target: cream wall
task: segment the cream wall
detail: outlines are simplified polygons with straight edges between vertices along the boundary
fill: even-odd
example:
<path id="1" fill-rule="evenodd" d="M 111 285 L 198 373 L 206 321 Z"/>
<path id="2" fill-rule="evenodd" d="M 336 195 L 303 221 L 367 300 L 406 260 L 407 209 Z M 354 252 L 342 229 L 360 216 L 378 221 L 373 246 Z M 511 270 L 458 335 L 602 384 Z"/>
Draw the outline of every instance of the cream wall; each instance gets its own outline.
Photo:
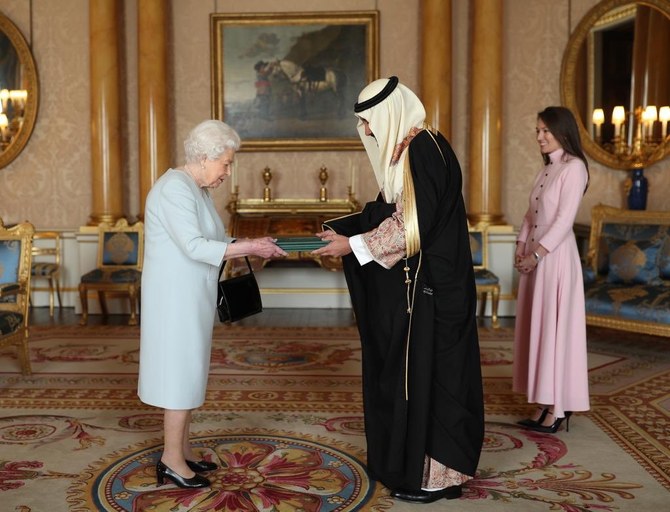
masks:
<path id="1" fill-rule="evenodd" d="M 15 22 L 32 46 L 41 83 L 41 100 L 36 128 L 24 152 L 6 168 L 0 170 L 0 215 L 7 222 L 29 219 L 39 228 L 74 230 L 87 223 L 91 208 L 88 23 L 88 0 L 15 0 L 1 4 L 0 11 Z M 545 0 L 504 0 L 503 178 L 503 212 L 508 223 L 518 225 L 525 210 L 526 198 L 541 161 L 534 139 L 535 116 L 544 106 L 560 103 L 559 78 L 561 58 L 571 30 L 595 0 Z M 209 13 L 233 9 L 237 12 L 275 12 L 279 3 L 273 0 L 246 0 L 240 3 L 221 0 L 171 0 L 171 39 L 170 117 L 173 128 L 171 145 L 174 164 L 180 164 L 182 155 L 181 142 L 191 126 L 210 115 Z M 274 197 L 318 197 L 318 170 L 323 164 L 330 170 L 329 188 L 331 197 L 344 197 L 352 164 L 360 170 L 356 187 L 362 201 L 375 196 L 375 185 L 364 153 L 358 151 L 239 153 L 239 185 L 243 197 L 261 197 L 263 184 L 260 174 L 265 166 L 272 168 Z M 380 10 L 380 75 L 397 74 L 404 83 L 419 91 L 418 51 L 420 38 L 419 0 L 282 0 L 283 11 L 356 10 Z M 139 212 L 138 181 L 136 48 L 137 0 L 126 0 L 123 4 L 123 96 L 123 159 L 125 167 L 126 215 L 134 218 Z M 452 144 L 462 163 L 466 183 L 469 88 L 469 0 L 452 0 L 454 47 Z M 578 216 L 579 222 L 588 222 L 590 206 L 599 202 L 622 206 L 622 184 L 626 174 L 591 163 L 591 186 Z M 651 184 L 648 209 L 670 209 L 668 161 L 646 170 Z M 225 184 L 214 194 L 223 218 L 229 191 Z"/>

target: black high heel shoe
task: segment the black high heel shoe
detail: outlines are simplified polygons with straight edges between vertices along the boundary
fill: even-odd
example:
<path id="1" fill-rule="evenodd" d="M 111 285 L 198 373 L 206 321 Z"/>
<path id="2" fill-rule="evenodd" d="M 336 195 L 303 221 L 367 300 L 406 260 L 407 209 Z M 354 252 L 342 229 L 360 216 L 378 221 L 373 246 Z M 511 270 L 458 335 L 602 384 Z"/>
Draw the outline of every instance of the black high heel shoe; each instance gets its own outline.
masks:
<path id="1" fill-rule="evenodd" d="M 542 410 L 540 417 L 536 420 L 529 418 L 518 421 L 517 424 L 529 428 L 539 425 L 544 421 L 549 411 L 548 408 L 543 408 L 539 407 L 537 408 Z"/>
<path id="2" fill-rule="evenodd" d="M 186 462 L 187 466 L 193 471 L 197 473 L 212 471 L 216 470 L 218 468 L 217 464 L 203 460 L 197 461 L 192 461 L 187 459 Z"/>
<path id="3" fill-rule="evenodd" d="M 556 433 L 560 427 L 563 421 L 566 420 L 566 432 L 570 431 L 569 430 L 569 422 L 572 412 L 567 410 L 565 413 L 565 417 L 555 418 L 554 422 L 550 426 L 539 425 L 528 427 L 535 431 L 543 433 Z"/>
<path id="4" fill-rule="evenodd" d="M 186 478 L 181 476 L 168 467 L 161 461 L 159 460 L 156 466 L 157 486 L 160 486 L 164 484 L 166 478 L 179 487 L 188 489 L 208 487 L 211 486 L 210 480 L 198 474 L 191 478 Z"/>

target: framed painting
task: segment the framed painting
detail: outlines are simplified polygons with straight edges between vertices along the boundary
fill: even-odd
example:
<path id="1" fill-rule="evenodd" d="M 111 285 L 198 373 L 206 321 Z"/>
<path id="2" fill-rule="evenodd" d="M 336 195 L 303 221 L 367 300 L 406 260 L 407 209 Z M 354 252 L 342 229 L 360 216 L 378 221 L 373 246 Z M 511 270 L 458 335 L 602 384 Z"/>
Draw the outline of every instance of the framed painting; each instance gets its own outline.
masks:
<path id="1" fill-rule="evenodd" d="M 232 126 L 242 137 L 242 151 L 350 150 L 363 148 L 357 133 L 353 109 L 358 94 L 365 85 L 378 77 L 378 11 L 265 14 L 211 14 L 211 52 L 212 116 Z"/>

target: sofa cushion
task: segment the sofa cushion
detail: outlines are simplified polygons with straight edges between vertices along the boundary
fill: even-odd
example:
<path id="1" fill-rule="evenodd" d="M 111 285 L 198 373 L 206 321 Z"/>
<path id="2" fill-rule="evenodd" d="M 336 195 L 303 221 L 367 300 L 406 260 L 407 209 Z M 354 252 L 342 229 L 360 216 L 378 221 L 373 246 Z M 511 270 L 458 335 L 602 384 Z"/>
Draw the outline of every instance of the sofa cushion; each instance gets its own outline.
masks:
<path id="1" fill-rule="evenodd" d="M 617 223 L 603 223 L 598 241 L 598 258 L 596 264 L 599 275 L 607 275 L 609 269 L 610 251 L 609 244 L 613 241 L 624 241 L 628 240 L 639 241 L 665 239 L 669 236 L 668 225 Z"/>
<path id="2" fill-rule="evenodd" d="M 659 285 L 645 285 L 641 284 L 631 285 L 609 283 L 603 278 L 585 286 L 586 314 L 605 316 L 610 316 L 623 319 L 652 322 L 666 324 L 670 324 L 670 284 L 663 282 Z"/>
<path id="3" fill-rule="evenodd" d="M 663 244 L 664 239 L 638 241 L 630 240 L 608 240 L 609 264 L 609 271 L 607 277 L 608 282 L 626 284 L 660 284 L 660 270 L 658 264 L 659 252 Z"/>

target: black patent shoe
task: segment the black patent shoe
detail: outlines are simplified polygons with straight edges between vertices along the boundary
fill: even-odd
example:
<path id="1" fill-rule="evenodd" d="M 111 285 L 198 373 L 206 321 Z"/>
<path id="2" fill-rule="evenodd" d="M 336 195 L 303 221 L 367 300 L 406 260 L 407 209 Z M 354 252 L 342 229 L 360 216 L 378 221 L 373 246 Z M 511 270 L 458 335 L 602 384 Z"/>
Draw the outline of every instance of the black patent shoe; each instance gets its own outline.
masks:
<path id="1" fill-rule="evenodd" d="M 517 424 L 528 428 L 532 428 L 539 425 L 543 423 L 549 411 L 549 408 L 543 408 L 537 407 L 542 410 L 540 417 L 536 420 L 529 418 L 518 421 Z"/>
<path id="2" fill-rule="evenodd" d="M 161 461 L 159 460 L 156 466 L 157 486 L 163 485 L 166 478 L 179 487 L 187 489 L 210 487 L 211 485 L 210 481 L 206 478 L 197 474 L 191 478 L 185 478 L 178 474 L 168 467 Z"/>
<path id="3" fill-rule="evenodd" d="M 448 500 L 460 498 L 462 494 L 462 485 L 448 487 L 440 490 L 433 491 L 417 490 L 410 491 L 402 490 L 395 490 L 390 493 L 393 498 L 405 501 L 417 503 L 431 503 L 443 498 Z"/>
<path id="4" fill-rule="evenodd" d="M 535 431 L 543 433 L 549 433 L 553 434 L 557 432 L 561 425 L 564 420 L 566 421 L 566 432 L 569 431 L 569 423 L 572 412 L 567 410 L 565 413 L 565 417 L 556 418 L 552 424 L 547 426 L 539 424 L 529 427 L 530 428 Z"/>
<path id="5" fill-rule="evenodd" d="M 186 463 L 189 468 L 196 473 L 207 472 L 216 470 L 218 468 L 217 464 L 203 460 L 197 461 L 191 461 L 187 459 Z"/>

